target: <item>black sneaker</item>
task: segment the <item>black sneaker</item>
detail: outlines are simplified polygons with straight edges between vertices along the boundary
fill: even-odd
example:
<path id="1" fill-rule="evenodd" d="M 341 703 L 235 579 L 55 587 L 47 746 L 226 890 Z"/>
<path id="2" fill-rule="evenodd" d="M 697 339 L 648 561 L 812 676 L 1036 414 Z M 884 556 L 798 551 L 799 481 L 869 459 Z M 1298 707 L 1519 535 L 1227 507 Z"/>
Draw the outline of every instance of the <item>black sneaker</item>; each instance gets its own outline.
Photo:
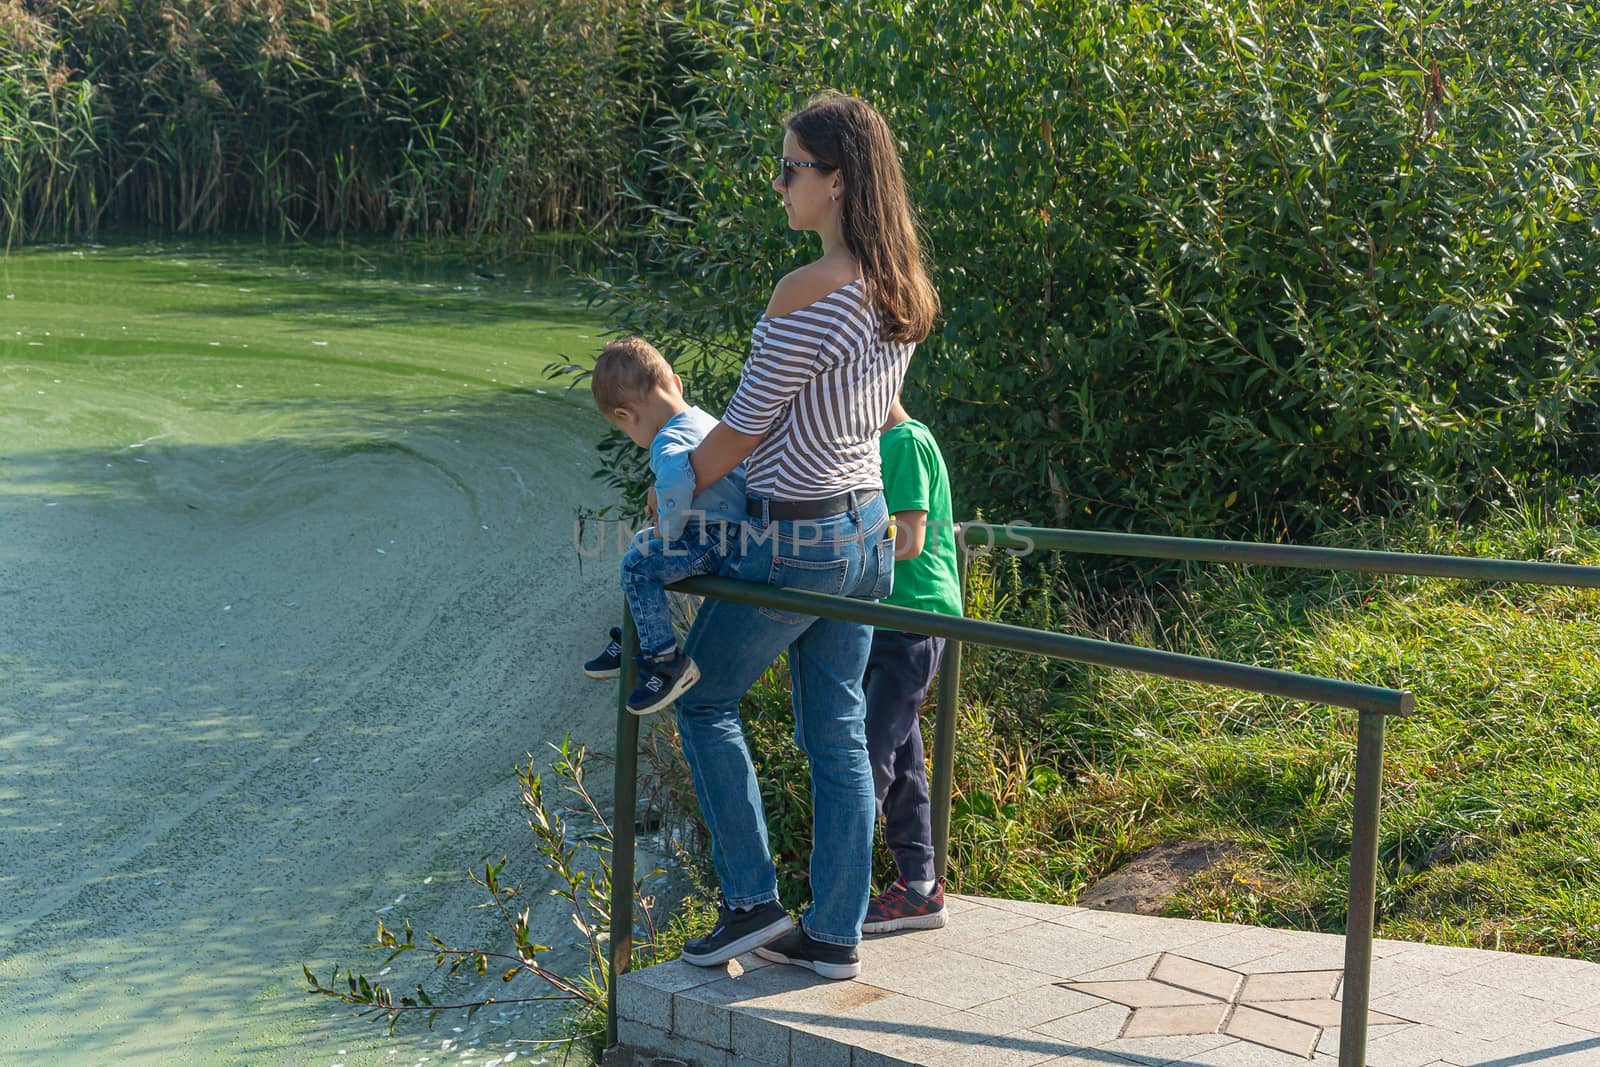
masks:
<path id="1" fill-rule="evenodd" d="M 709 935 L 688 941 L 684 945 L 681 958 L 692 965 L 708 967 L 718 965 L 784 935 L 793 927 L 793 920 L 777 901 L 772 901 L 741 912 L 724 904 L 720 905 L 717 925 Z"/>
<path id="2" fill-rule="evenodd" d="M 609 632 L 610 641 L 603 652 L 598 656 L 585 662 L 583 666 L 583 672 L 587 677 L 595 679 L 617 679 L 620 675 L 622 647 L 621 646 L 622 633 L 620 628 L 612 627 Z"/>
<path id="3" fill-rule="evenodd" d="M 770 961 L 803 967 L 829 979 L 850 979 L 859 975 L 861 967 L 857 950 L 854 946 L 841 946 L 813 939 L 802 928 L 798 928 L 756 950 L 757 955 Z"/>
<path id="4" fill-rule="evenodd" d="M 671 660 L 662 660 L 640 657 L 638 661 L 640 665 L 638 684 L 627 700 L 628 711 L 636 715 L 647 715 L 667 707 L 679 696 L 699 681 L 700 669 L 685 653 L 680 652 Z"/>

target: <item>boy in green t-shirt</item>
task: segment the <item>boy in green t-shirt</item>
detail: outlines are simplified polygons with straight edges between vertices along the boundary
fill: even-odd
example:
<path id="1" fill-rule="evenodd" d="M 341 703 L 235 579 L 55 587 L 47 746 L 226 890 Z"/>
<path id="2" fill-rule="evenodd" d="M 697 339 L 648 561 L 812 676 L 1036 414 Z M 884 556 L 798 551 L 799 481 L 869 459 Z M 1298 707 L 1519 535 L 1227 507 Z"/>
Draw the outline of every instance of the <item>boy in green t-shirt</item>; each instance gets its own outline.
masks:
<path id="1" fill-rule="evenodd" d="M 870 902 L 862 932 L 875 933 L 900 929 L 944 927 L 946 920 L 943 889 L 935 877 L 929 791 L 918 712 L 936 675 L 945 641 L 928 635 L 876 629 L 863 679 L 868 750 L 879 811 L 885 823 L 885 841 L 895 858 L 900 878 Z M 960 616 L 962 608 L 948 472 L 936 441 L 926 426 L 910 417 L 896 397 L 879 439 L 885 499 L 896 529 L 895 569 L 892 593 L 882 603 Z"/>

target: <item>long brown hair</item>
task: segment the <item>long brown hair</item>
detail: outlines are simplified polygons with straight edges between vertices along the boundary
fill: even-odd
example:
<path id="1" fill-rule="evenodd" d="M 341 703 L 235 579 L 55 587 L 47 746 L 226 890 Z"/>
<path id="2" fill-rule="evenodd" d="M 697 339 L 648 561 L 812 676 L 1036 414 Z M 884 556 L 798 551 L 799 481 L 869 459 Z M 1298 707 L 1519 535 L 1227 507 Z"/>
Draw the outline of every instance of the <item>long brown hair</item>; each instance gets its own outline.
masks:
<path id="1" fill-rule="evenodd" d="M 843 177 L 842 229 L 845 245 L 860 263 L 869 301 L 880 314 L 880 333 L 886 340 L 919 342 L 927 336 L 940 307 L 938 294 L 928 276 L 899 157 L 887 124 L 876 110 L 857 97 L 831 92 L 818 95 L 784 121 L 802 147 L 822 162 L 838 167 Z"/>

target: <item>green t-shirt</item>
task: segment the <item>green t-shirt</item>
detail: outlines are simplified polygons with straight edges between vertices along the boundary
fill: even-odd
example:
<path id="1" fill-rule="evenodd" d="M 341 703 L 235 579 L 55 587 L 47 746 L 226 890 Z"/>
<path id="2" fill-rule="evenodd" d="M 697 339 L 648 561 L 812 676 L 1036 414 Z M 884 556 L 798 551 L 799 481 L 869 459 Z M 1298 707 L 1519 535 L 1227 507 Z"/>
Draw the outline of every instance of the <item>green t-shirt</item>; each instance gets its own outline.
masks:
<path id="1" fill-rule="evenodd" d="M 923 552 L 915 558 L 896 561 L 892 594 L 882 603 L 960 616 L 962 608 L 948 471 L 937 443 L 928 428 L 916 420 L 906 420 L 881 433 L 879 443 L 885 499 L 889 512 L 927 511 L 927 529 Z"/>

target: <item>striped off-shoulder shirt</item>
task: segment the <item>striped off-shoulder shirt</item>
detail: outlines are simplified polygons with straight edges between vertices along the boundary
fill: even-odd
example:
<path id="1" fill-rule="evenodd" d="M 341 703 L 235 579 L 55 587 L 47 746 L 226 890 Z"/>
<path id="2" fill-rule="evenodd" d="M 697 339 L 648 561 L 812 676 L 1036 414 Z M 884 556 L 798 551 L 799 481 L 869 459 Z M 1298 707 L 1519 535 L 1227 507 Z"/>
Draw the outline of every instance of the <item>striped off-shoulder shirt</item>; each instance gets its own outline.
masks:
<path id="1" fill-rule="evenodd" d="M 767 435 L 746 462 L 748 493 L 771 499 L 797 501 L 821 499 L 854 489 L 882 489 L 877 438 L 913 353 L 914 343 L 886 341 L 879 336 L 879 316 L 866 300 L 863 284 L 858 279 L 791 313 L 759 319 L 736 393 L 730 401 L 722 421 L 742 434 Z"/>

